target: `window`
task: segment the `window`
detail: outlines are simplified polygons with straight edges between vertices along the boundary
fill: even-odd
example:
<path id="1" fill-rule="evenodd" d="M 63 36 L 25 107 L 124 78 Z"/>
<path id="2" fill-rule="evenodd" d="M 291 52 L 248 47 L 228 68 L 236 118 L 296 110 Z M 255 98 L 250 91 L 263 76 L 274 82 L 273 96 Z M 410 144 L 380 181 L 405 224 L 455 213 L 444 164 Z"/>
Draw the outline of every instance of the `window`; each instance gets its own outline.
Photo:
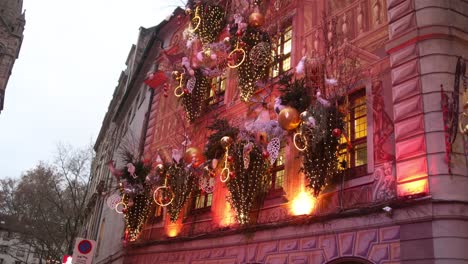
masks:
<path id="1" fill-rule="evenodd" d="M 197 210 L 211 207 L 212 203 L 213 194 L 211 193 L 207 193 L 200 190 L 194 195 L 194 197 L 192 207 L 193 210 Z"/>
<path id="2" fill-rule="evenodd" d="M 282 195 L 285 178 L 285 169 L 284 171 L 285 165 L 284 167 L 285 161 L 285 148 L 283 147 L 279 149 L 278 157 L 275 162 L 272 166 L 270 170 L 272 175 L 271 174 L 271 178 L 270 193 L 282 193 L 279 195 Z"/>
<path id="3" fill-rule="evenodd" d="M 6 254 L 8 250 L 8 246 L 4 245 L 3 245 L 1 246 L 0 247 L 0 253 Z"/>
<path id="4" fill-rule="evenodd" d="M 224 96 L 226 88 L 226 85 L 227 81 L 225 76 L 220 76 L 212 79 L 211 87 L 207 101 L 209 106 L 215 106 L 223 104 L 224 100 Z"/>
<path id="5" fill-rule="evenodd" d="M 274 58 L 277 54 L 278 56 L 271 68 L 270 77 L 274 78 L 281 74 L 286 72 L 291 69 L 291 65 L 292 37 L 292 26 L 290 21 L 281 31 L 280 35 L 274 44 L 276 45 L 276 51 L 272 53 Z"/>
<path id="6" fill-rule="evenodd" d="M 155 224 L 162 221 L 163 217 L 164 210 L 163 207 L 156 205 L 155 205 L 152 210 L 149 219 L 148 223 Z"/>
<path id="7" fill-rule="evenodd" d="M 367 111 L 365 90 L 363 89 L 348 96 L 348 109 L 345 119 L 345 130 L 348 141 L 344 135 L 340 138 L 339 161 L 342 169 L 347 168 L 352 169 L 351 178 L 363 176 L 367 173 L 366 165 L 367 163 Z"/>

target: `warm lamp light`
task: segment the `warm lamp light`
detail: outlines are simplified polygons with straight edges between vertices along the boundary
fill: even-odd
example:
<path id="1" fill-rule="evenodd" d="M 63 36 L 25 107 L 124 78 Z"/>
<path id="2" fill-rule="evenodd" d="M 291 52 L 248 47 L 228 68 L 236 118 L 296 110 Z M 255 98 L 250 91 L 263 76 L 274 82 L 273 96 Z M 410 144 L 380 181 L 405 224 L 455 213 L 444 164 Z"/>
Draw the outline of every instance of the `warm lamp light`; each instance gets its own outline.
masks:
<path id="1" fill-rule="evenodd" d="M 176 237 L 180 233 L 182 226 L 181 224 L 172 224 L 168 226 L 166 230 L 166 233 L 168 237 Z"/>
<path id="2" fill-rule="evenodd" d="M 291 209 L 292 214 L 295 215 L 306 215 L 311 213 L 315 206 L 316 200 L 316 199 L 309 194 L 303 191 L 296 196 L 292 202 Z"/>

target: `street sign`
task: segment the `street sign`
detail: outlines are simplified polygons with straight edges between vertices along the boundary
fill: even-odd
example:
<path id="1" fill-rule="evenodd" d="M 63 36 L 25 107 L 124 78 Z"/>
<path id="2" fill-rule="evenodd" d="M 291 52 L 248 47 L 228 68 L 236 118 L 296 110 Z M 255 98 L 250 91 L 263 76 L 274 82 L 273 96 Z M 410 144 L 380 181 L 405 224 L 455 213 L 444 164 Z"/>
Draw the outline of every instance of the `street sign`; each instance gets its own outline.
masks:
<path id="1" fill-rule="evenodd" d="M 73 253 L 72 262 L 74 264 L 92 264 L 93 257 L 96 244 L 96 241 L 81 238 L 77 238 L 75 244 L 75 245 Z"/>

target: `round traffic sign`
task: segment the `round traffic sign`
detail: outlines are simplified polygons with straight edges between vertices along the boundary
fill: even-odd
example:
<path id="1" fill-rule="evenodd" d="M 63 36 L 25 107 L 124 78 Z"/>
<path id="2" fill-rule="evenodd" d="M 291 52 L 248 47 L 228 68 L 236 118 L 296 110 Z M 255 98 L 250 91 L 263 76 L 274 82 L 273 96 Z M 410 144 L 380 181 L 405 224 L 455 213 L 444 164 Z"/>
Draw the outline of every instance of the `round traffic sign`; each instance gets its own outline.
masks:
<path id="1" fill-rule="evenodd" d="M 79 242 L 78 247 L 78 251 L 82 254 L 88 254 L 92 249 L 92 245 L 90 241 L 88 240 L 83 240 Z"/>

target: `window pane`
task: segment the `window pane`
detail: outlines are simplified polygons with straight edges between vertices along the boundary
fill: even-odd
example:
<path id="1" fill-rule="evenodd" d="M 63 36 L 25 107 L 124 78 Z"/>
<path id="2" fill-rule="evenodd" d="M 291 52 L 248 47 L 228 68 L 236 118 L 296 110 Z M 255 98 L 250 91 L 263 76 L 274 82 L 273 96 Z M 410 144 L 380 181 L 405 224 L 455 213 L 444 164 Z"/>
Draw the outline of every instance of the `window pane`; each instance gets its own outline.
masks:
<path id="1" fill-rule="evenodd" d="M 338 169 L 343 170 L 349 167 L 349 154 L 346 148 L 342 148 L 344 149 L 340 149 L 338 155 Z M 342 164 L 343 161 L 346 161 L 346 167 L 343 167 Z"/>
<path id="2" fill-rule="evenodd" d="M 291 67 L 291 57 L 289 57 L 285 59 L 284 58 L 282 70 L 284 72 L 288 71 Z"/>
<path id="3" fill-rule="evenodd" d="M 290 40 L 286 42 L 285 42 L 283 50 L 283 55 L 286 55 L 291 53 L 292 45 L 292 41 Z"/>
<path id="4" fill-rule="evenodd" d="M 207 194 L 207 201 L 206 206 L 208 207 L 212 205 L 212 200 L 213 196 L 212 198 L 213 194 L 211 193 L 209 194 Z"/>
<path id="5" fill-rule="evenodd" d="M 366 144 L 362 144 L 355 146 L 355 166 L 358 166 L 363 165 L 367 163 L 367 148 Z"/>
<path id="6" fill-rule="evenodd" d="M 204 207 L 204 203 L 205 197 L 204 195 L 198 195 L 196 198 L 196 203 L 195 208 L 197 209 L 202 208 Z"/>
<path id="7" fill-rule="evenodd" d="M 292 37 L 292 28 L 291 26 L 285 29 L 284 38 L 285 42 L 287 40 L 290 40 Z"/>
<path id="8" fill-rule="evenodd" d="M 284 168 L 283 170 L 277 171 L 276 174 L 275 185 L 275 189 L 281 189 L 283 187 L 284 181 L 284 177 L 285 173 Z"/>
<path id="9" fill-rule="evenodd" d="M 284 165 L 285 157 L 285 148 L 283 147 L 281 148 L 280 149 L 278 155 L 277 161 L 276 162 L 276 166 L 279 166 Z"/>
<path id="10" fill-rule="evenodd" d="M 354 122 L 354 126 L 355 132 L 354 138 L 357 139 L 368 136 L 367 135 L 367 120 L 366 116 L 364 116 L 360 118 L 355 120 Z"/>

